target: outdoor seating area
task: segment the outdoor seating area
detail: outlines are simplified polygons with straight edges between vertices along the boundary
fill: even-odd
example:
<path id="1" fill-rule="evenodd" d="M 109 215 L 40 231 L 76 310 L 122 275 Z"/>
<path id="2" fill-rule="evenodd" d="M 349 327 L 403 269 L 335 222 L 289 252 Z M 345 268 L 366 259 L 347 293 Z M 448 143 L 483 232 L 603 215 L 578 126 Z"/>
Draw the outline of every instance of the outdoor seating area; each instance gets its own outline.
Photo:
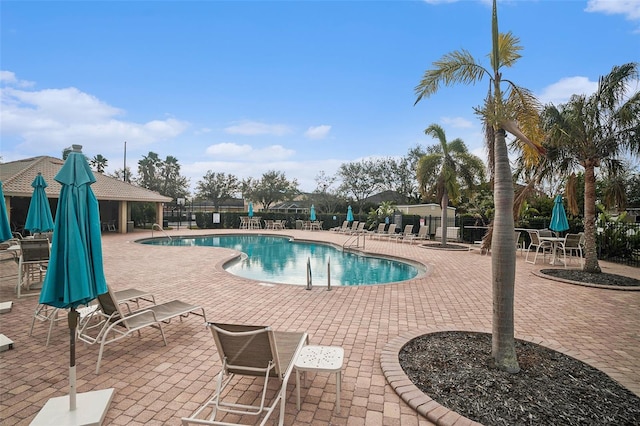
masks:
<path id="1" fill-rule="evenodd" d="M 286 228 L 286 221 L 284 220 L 264 220 L 265 224 L 264 229 L 269 230 L 269 229 L 274 230 L 281 230 Z"/>
<path id="2" fill-rule="evenodd" d="M 262 229 L 262 218 L 257 216 L 244 216 L 240 217 L 240 229 Z"/>
<path id="3" fill-rule="evenodd" d="M 144 247 L 131 242 L 131 235 L 110 233 L 103 235 L 103 256 L 114 312 L 118 292 L 135 288 L 153 295 L 153 301 L 118 303 L 122 316 L 166 301 L 181 300 L 200 307 L 218 328 L 248 340 L 249 359 L 258 359 L 256 353 L 282 353 L 278 332 L 293 333 L 315 350 L 330 353 L 337 364 L 290 363 L 285 356 L 276 360 L 281 374 L 270 377 L 261 415 L 237 414 L 218 410 L 215 421 L 258 425 L 268 413 L 267 424 L 279 423 L 284 401 L 283 424 L 428 424 L 422 415 L 404 403 L 382 373 L 381 356 L 387 343 L 398 336 L 452 330 L 492 331 L 491 258 L 476 253 L 424 249 L 420 244 L 391 244 L 385 239 L 367 239 L 367 251 L 385 256 L 405 258 L 426 265 L 426 272 L 413 280 L 395 284 L 359 287 L 313 288 L 310 292 L 297 285 L 262 285 L 258 282 L 228 274 L 221 266 L 229 257 L 228 251 L 204 247 L 197 250 L 208 255 L 205 263 L 188 248 Z M 142 328 L 113 326 L 130 337 L 102 345 L 78 340 L 76 347 L 78 392 L 88 392 L 114 387 L 113 397 L 103 424 L 179 424 L 207 404 L 200 417 L 210 418 L 221 371 L 223 380 L 235 375 L 221 395 L 224 403 L 261 406 L 265 372 L 233 370 L 245 361 L 230 354 L 242 352 L 243 343 L 227 350 L 222 339 L 235 336 L 223 335 L 218 346 L 211 326 L 204 328 L 202 317 L 187 318 L 181 323 L 177 315 L 172 322 L 160 324 L 167 344 L 163 345 L 155 322 Z M 637 327 L 637 313 L 628 307 L 640 304 L 640 292 L 590 288 L 547 280 L 531 273 L 549 265 L 527 263 L 524 256 L 517 256 L 515 337 L 559 349 L 604 371 L 634 392 L 640 395 L 640 342 L 633 336 Z M 29 332 L 39 300 L 35 297 L 15 298 L 17 264 L 11 260 L 0 262 L 0 300 L 13 300 L 13 310 L 0 316 L 1 332 L 13 341 L 13 348 L 2 353 L 2 374 L 9 374 L 0 410 L 14 424 L 30 424 L 49 398 L 68 394 L 69 338 L 64 314 L 51 333 L 48 347 L 46 334 L 51 323 L 37 321 L 31 337 Z M 339 233 L 287 230 L 295 238 L 341 244 L 346 236 Z M 603 271 L 637 273 L 633 268 L 602 261 Z M 171 230 L 170 236 L 211 234 L 211 230 Z M 80 324 L 98 324 L 102 308 L 81 318 Z M 607 317 L 605 322 L 591 322 L 592 311 Z M 95 337 L 104 326 L 82 331 Z M 300 387 L 290 375 L 300 373 Z M 98 376 L 95 363 L 103 352 Z M 150 233 L 137 230 L 142 239 Z M 567 309 L 568 303 L 580 309 Z"/>

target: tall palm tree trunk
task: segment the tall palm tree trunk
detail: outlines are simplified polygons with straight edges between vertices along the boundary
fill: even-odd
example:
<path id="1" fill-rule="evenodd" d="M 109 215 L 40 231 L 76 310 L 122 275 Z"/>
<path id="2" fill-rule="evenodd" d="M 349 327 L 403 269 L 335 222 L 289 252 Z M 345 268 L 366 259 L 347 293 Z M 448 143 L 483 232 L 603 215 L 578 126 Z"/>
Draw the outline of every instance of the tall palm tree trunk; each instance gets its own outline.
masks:
<path id="1" fill-rule="evenodd" d="M 442 231 L 441 236 L 441 245 L 447 245 L 447 233 L 448 211 L 448 203 L 449 199 L 447 190 L 445 189 L 442 196 L 441 205 L 442 212 L 441 213 L 441 227 Z"/>
<path id="2" fill-rule="evenodd" d="M 494 188 L 495 218 L 493 224 L 493 235 L 491 248 L 492 270 L 493 301 L 492 354 L 496 367 L 508 372 L 516 373 L 520 370 L 515 352 L 514 329 L 514 297 L 516 258 L 514 231 L 514 221 L 512 213 L 514 194 L 512 178 L 506 143 L 506 134 L 502 128 L 495 132 L 495 177 Z"/>
<path id="3" fill-rule="evenodd" d="M 595 188 L 595 167 L 592 162 L 588 161 L 584 164 L 585 173 L 584 212 L 585 250 L 585 264 L 583 270 L 586 272 L 597 273 L 601 272 L 598 261 L 597 255 L 596 238 L 596 227 L 595 223 L 596 217 Z"/>

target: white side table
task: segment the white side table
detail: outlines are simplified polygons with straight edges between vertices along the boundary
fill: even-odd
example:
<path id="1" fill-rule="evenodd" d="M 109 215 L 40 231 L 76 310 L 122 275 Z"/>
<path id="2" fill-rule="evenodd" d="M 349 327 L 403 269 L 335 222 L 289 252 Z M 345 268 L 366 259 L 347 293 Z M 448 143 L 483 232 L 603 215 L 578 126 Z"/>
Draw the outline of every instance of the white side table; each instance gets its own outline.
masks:
<path id="1" fill-rule="evenodd" d="M 309 345 L 303 347 L 298 357 L 295 362 L 296 376 L 297 402 L 297 409 L 300 410 L 300 372 L 305 372 L 309 371 L 318 372 L 327 372 L 336 374 L 336 412 L 340 412 L 341 373 L 344 356 L 344 348 L 335 346 L 319 346 Z"/>

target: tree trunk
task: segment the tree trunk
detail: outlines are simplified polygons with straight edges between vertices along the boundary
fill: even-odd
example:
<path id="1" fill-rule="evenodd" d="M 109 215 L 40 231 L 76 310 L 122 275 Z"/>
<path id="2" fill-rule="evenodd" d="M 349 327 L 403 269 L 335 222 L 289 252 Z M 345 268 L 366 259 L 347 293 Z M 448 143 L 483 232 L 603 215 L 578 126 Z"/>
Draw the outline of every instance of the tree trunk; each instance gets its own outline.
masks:
<path id="1" fill-rule="evenodd" d="M 447 232 L 448 210 L 448 199 L 449 201 L 447 190 L 445 189 L 442 196 L 441 205 L 441 226 L 442 230 L 441 237 L 441 243 L 443 246 L 447 244 Z"/>
<path id="2" fill-rule="evenodd" d="M 506 143 L 506 135 L 504 129 L 499 129 L 495 134 L 494 146 L 495 164 L 494 198 L 495 214 L 491 247 L 493 300 L 492 337 L 492 355 L 496 367 L 507 372 L 516 373 L 520 370 L 515 350 L 514 331 L 514 297 L 516 258 L 514 230 L 513 208 L 514 196 L 513 184 Z"/>
<path id="3" fill-rule="evenodd" d="M 598 264 L 596 241 L 596 228 L 595 223 L 596 217 L 595 194 L 595 166 L 590 162 L 585 162 L 584 166 L 585 170 L 584 181 L 584 221 L 585 243 L 585 257 L 584 272 L 599 273 L 602 272 Z"/>

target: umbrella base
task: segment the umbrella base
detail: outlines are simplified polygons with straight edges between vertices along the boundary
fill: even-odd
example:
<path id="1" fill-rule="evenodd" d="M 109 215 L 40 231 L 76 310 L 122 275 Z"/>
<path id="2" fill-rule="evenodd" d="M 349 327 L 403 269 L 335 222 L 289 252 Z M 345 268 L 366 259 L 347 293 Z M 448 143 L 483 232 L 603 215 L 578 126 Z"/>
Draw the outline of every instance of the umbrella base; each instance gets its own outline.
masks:
<path id="1" fill-rule="evenodd" d="M 77 409 L 73 411 L 69 410 L 69 395 L 49 399 L 49 400 L 30 424 L 31 426 L 42 425 L 55 425 L 59 426 L 68 425 L 101 425 L 111 402 L 114 391 L 113 387 L 108 389 L 77 394 Z"/>

